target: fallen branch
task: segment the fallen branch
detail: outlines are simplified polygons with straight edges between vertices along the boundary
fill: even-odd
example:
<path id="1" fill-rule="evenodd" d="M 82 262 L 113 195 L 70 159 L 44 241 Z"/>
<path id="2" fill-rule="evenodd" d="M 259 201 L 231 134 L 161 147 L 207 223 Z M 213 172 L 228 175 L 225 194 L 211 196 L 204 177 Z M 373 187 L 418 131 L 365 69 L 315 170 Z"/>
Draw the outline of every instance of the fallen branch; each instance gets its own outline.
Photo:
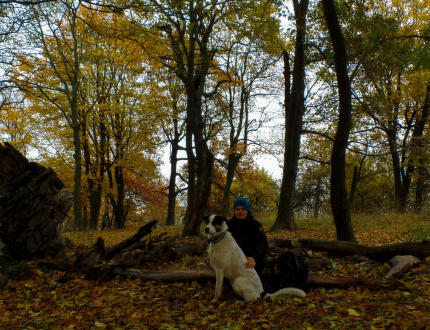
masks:
<path id="1" fill-rule="evenodd" d="M 116 254 L 136 243 L 140 241 L 141 238 L 151 233 L 153 228 L 156 224 L 157 222 L 156 220 L 152 220 L 152 221 L 139 228 L 138 232 L 134 235 L 116 245 L 115 245 L 110 248 L 105 249 L 104 260 L 109 260 Z"/>
<path id="2" fill-rule="evenodd" d="M 141 238 L 151 233 L 153 228 L 158 221 L 154 220 L 150 222 L 139 228 L 136 234 L 121 242 L 109 248 L 105 248 L 104 241 L 100 236 L 96 242 L 90 250 L 86 253 L 76 258 L 75 266 L 91 267 L 111 259 L 118 253 L 126 249 L 132 245 L 140 241 Z"/>

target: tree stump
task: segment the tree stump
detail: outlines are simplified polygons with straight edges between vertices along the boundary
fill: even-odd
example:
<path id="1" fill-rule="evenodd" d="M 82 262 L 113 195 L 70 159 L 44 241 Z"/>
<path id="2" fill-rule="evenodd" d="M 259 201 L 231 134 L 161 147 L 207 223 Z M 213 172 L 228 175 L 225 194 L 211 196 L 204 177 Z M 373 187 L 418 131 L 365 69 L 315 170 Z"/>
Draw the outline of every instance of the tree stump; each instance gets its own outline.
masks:
<path id="1" fill-rule="evenodd" d="M 30 162 L 9 143 L 0 144 L 0 238 L 2 251 L 9 258 L 14 260 L 31 259 L 35 257 L 54 256 L 64 251 L 65 239 L 58 236 L 57 229 L 65 217 L 72 204 L 72 194 L 68 192 L 59 192 L 64 186 L 55 173 L 51 168 L 46 168 L 34 162 Z"/>

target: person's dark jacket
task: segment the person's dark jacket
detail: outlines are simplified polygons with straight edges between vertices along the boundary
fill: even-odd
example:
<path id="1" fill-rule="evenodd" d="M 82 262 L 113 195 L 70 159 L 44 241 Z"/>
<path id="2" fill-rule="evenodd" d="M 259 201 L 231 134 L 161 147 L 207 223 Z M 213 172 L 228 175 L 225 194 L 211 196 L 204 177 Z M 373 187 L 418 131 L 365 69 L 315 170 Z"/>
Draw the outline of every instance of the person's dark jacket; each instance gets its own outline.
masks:
<path id="1" fill-rule="evenodd" d="M 228 221 L 228 227 L 233 237 L 243 251 L 246 257 L 252 257 L 256 262 L 256 266 L 255 268 L 260 275 L 264 267 L 264 262 L 268 249 L 268 242 L 262 225 L 256 220 L 252 216 L 248 215 L 246 219 L 241 220 L 234 217 Z"/>

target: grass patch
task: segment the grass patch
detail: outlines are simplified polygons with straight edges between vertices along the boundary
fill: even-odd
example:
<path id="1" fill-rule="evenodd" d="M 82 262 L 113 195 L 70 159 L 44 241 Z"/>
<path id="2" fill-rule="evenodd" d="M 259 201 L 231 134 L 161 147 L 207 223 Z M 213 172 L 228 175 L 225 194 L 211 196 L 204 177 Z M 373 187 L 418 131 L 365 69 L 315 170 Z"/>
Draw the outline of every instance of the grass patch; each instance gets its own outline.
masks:
<path id="1" fill-rule="evenodd" d="M 421 221 L 412 222 L 404 225 L 403 229 L 403 233 L 407 239 L 411 241 L 415 241 L 430 240 L 430 219 L 428 216 L 427 218 L 421 219 Z"/>
<path id="2" fill-rule="evenodd" d="M 405 215 L 401 215 L 396 213 L 375 213 L 371 214 L 360 214 L 352 215 L 352 223 L 354 228 L 358 228 L 367 230 L 376 229 L 382 229 L 394 226 L 398 228 L 401 226 L 405 219 Z"/>
<path id="3" fill-rule="evenodd" d="M 270 229 L 274 223 L 276 219 L 277 214 L 274 212 L 258 212 L 260 213 L 253 214 L 254 218 L 262 224 L 265 229 Z"/>
<path id="4" fill-rule="evenodd" d="M 401 241 L 418 241 L 430 239 L 430 216 L 411 214 L 383 213 L 379 214 L 360 215 L 356 214 L 352 216 L 352 223 L 354 231 L 361 244 L 362 243 L 374 244 L 372 243 L 380 240 L 379 244 L 395 243 Z M 137 233 L 138 227 L 131 226 L 125 229 L 117 230 L 74 232 L 62 235 L 69 239 L 76 245 L 92 246 L 96 241 L 98 237 L 103 237 L 106 246 L 112 246 Z M 310 217 L 297 218 L 296 221 L 299 231 L 295 234 L 300 238 L 306 232 L 310 233 L 308 237 L 325 239 L 323 233 L 330 234 L 334 240 L 335 226 L 331 216 L 326 216 L 315 219 Z M 162 233 L 166 233 L 170 236 L 181 236 L 183 228 L 183 223 L 172 226 L 157 226 L 150 235 L 156 236 Z M 276 214 L 272 212 L 256 214 L 255 218 L 262 223 L 268 234 L 276 218 Z M 387 236 L 386 241 L 382 240 L 381 236 Z M 289 232 L 289 236 L 294 237 L 291 232 Z"/>
<path id="5" fill-rule="evenodd" d="M 353 217 L 353 225 L 354 229 L 372 230 L 376 230 L 380 231 L 383 230 L 395 232 L 404 235 L 406 240 L 415 241 L 417 240 L 430 239 L 430 221 L 429 216 L 410 213 L 405 214 L 391 213 L 381 214 L 361 215 Z"/>
<path id="6" fill-rule="evenodd" d="M 428 216 L 413 214 L 407 214 L 389 213 L 377 214 L 356 214 L 352 215 L 352 225 L 355 230 L 371 230 L 392 229 L 396 229 L 400 232 L 415 231 L 422 231 L 423 233 L 428 235 L 430 228 L 430 219 Z M 321 229 L 328 230 L 334 228 L 334 222 L 332 216 L 326 216 L 319 218 L 301 218 L 296 220 L 299 228 L 306 230 L 307 229 Z"/>
<path id="7" fill-rule="evenodd" d="M 296 219 L 296 223 L 299 229 L 304 230 L 318 230 L 318 229 L 326 231 L 330 230 L 334 230 L 334 223 L 332 218 L 328 216 L 323 216 L 325 217 L 315 218 L 307 217 Z"/>

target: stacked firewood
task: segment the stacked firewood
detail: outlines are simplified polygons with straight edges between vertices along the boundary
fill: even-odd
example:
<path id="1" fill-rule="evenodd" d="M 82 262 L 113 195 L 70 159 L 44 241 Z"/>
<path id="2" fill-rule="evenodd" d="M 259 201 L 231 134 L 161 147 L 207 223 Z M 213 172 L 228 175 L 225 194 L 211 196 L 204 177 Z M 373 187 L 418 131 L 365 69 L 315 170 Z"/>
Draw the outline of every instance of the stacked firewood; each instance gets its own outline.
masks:
<path id="1" fill-rule="evenodd" d="M 30 162 L 9 143 L 0 144 L 0 237 L 2 252 L 8 257 L 15 260 L 30 259 L 37 257 L 58 254 L 64 250 L 65 240 L 57 235 L 57 228 L 65 217 L 72 204 L 71 192 L 59 192 L 64 186 L 53 170 L 42 166 L 34 162 Z"/>

